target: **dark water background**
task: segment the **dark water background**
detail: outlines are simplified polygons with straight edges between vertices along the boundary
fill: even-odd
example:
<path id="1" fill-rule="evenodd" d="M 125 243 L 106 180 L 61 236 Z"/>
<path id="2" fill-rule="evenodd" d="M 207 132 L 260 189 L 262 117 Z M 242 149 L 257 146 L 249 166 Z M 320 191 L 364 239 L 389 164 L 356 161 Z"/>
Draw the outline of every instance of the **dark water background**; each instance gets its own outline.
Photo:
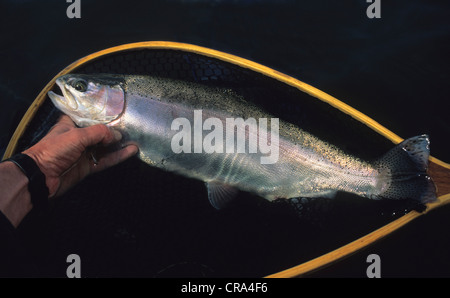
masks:
<path id="1" fill-rule="evenodd" d="M 2 154 L 12 133 L 26 110 L 39 92 L 56 73 L 77 59 L 99 50 L 129 42 L 160 40 L 185 42 L 213 48 L 252 60 L 302 80 L 334 96 L 371 117 L 403 138 L 425 133 L 431 135 L 432 155 L 444 161 L 448 161 L 447 149 L 450 126 L 447 106 L 449 40 L 449 3 L 444 1 L 408 1 L 382 2 L 382 19 L 368 19 L 366 15 L 367 2 L 361 1 L 241 1 L 82 1 L 82 19 L 68 19 L 66 15 L 67 2 L 63 1 L 30 1 L 0 1 L 0 8 L 3 14 L 0 23 L 2 29 L 0 55 L 2 61 L 0 71 L 0 146 Z M 381 256 L 382 276 L 410 276 L 415 277 L 450 276 L 449 235 L 445 227 L 449 226 L 448 208 L 444 207 L 414 221 L 380 242 L 329 268 L 316 272 L 311 276 L 351 276 L 364 277 L 367 265 L 365 258 L 373 252 Z"/>

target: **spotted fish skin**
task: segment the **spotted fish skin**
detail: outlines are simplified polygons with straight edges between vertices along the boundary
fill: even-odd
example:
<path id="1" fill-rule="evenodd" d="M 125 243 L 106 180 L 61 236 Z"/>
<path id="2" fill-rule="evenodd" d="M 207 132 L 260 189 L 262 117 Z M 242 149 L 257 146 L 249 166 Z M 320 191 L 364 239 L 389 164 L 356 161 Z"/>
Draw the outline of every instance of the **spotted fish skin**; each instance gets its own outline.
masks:
<path id="1" fill-rule="evenodd" d="M 70 74 L 58 78 L 56 82 L 63 92 L 62 96 L 50 91 L 49 96 L 57 107 L 72 118 L 78 126 L 84 126 L 103 123 L 122 131 L 124 143 L 134 143 L 140 148 L 139 157 L 145 162 L 153 166 L 206 182 L 211 203 L 219 209 L 239 190 L 251 192 L 267 199 L 307 197 L 332 197 L 339 191 L 347 192 L 374 199 L 414 199 L 424 203 L 435 200 L 435 186 L 426 173 L 429 153 L 429 138 L 425 135 L 413 137 L 399 144 L 375 162 L 367 162 L 348 154 L 292 124 L 279 120 L 278 160 L 271 164 L 261 164 L 262 153 L 174 153 L 171 142 L 177 131 L 172 129 L 174 119 L 183 118 L 194 124 L 195 112 L 201 110 L 203 119 L 216 118 L 225 123 L 227 118 L 258 119 L 275 119 L 271 115 L 230 92 L 193 83 L 157 77 L 120 75 L 86 75 Z M 252 137 L 250 132 L 247 137 Z"/>

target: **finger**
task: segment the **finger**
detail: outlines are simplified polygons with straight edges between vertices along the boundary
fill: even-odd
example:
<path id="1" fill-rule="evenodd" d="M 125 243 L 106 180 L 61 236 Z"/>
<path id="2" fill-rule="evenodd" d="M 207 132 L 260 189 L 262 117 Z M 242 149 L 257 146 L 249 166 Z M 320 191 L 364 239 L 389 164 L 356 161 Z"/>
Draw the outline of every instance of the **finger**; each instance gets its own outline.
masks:
<path id="1" fill-rule="evenodd" d="M 52 133 L 53 134 L 60 134 L 69 130 L 75 127 L 75 125 L 73 121 L 72 121 L 70 117 L 64 114 L 58 120 L 55 125 L 52 126 L 48 134 Z"/>
<path id="2" fill-rule="evenodd" d="M 74 127 L 75 125 L 71 118 L 67 115 L 64 114 L 58 119 L 57 124 L 63 124 L 67 125 L 72 126 Z"/>
<path id="3" fill-rule="evenodd" d="M 118 131 L 110 129 L 105 125 L 101 124 L 96 125 L 80 129 L 78 133 L 80 134 L 80 142 L 86 147 L 92 146 L 98 144 L 108 145 L 113 142 L 121 139 L 121 135 Z"/>
<path id="4" fill-rule="evenodd" d="M 97 172 L 113 166 L 118 164 L 124 161 L 132 156 L 136 155 L 139 150 L 137 146 L 135 145 L 128 145 L 120 150 L 113 152 L 110 153 L 102 157 L 99 161 L 97 165 L 92 165 L 91 168 L 92 172 Z"/>

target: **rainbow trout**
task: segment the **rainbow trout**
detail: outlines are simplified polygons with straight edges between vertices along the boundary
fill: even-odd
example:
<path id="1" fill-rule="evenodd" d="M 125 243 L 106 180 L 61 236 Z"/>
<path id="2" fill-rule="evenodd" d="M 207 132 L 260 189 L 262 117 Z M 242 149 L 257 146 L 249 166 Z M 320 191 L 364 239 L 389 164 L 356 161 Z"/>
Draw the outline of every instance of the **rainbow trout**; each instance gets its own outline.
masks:
<path id="1" fill-rule="evenodd" d="M 202 85 L 169 79 L 145 76 L 100 74 L 96 75 L 68 74 L 58 78 L 56 82 L 62 92 L 62 96 L 50 91 L 48 95 L 56 107 L 69 116 L 80 127 L 102 123 L 121 131 L 123 145 L 132 143 L 138 145 L 140 159 L 152 166 L 204 181 L 207 185 L 209 200 L 215 208 L 221 208 L 240 190 L 250 192 L 272 201 L 278 198 L 318 197 L 331 198 L 339 191 L 347 192 L 372 199 L 413 199 L 423 203 L 434 201 L 436 197 L 435 185 L 427 174 L 429 151 L 429 139 L 427 135 L 421 135 L 405 140 L 374 162 L 368 162 L 347 154 L 336 147 L 291 124 L 275 118 L 231 92 Z"/>

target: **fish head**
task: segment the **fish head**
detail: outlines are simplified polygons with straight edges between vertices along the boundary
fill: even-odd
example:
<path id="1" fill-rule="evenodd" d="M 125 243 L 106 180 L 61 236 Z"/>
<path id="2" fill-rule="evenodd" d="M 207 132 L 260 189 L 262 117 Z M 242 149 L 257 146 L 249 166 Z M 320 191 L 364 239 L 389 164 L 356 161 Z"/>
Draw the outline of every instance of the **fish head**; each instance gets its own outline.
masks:
<path id="1" fill-rule="evenodd" d="M 48 95 L 56 107 L 71 118 L 79 127 L 84 127 L 99 124 L 106 124 L 120 117 L 125 108 L 125 97 L 124 80 L 122 76 L 104 75 L 67 74 L 56 79 L 57 86 L 61 89 L 62 95 L 57 94 L 51 90 Z"/>

